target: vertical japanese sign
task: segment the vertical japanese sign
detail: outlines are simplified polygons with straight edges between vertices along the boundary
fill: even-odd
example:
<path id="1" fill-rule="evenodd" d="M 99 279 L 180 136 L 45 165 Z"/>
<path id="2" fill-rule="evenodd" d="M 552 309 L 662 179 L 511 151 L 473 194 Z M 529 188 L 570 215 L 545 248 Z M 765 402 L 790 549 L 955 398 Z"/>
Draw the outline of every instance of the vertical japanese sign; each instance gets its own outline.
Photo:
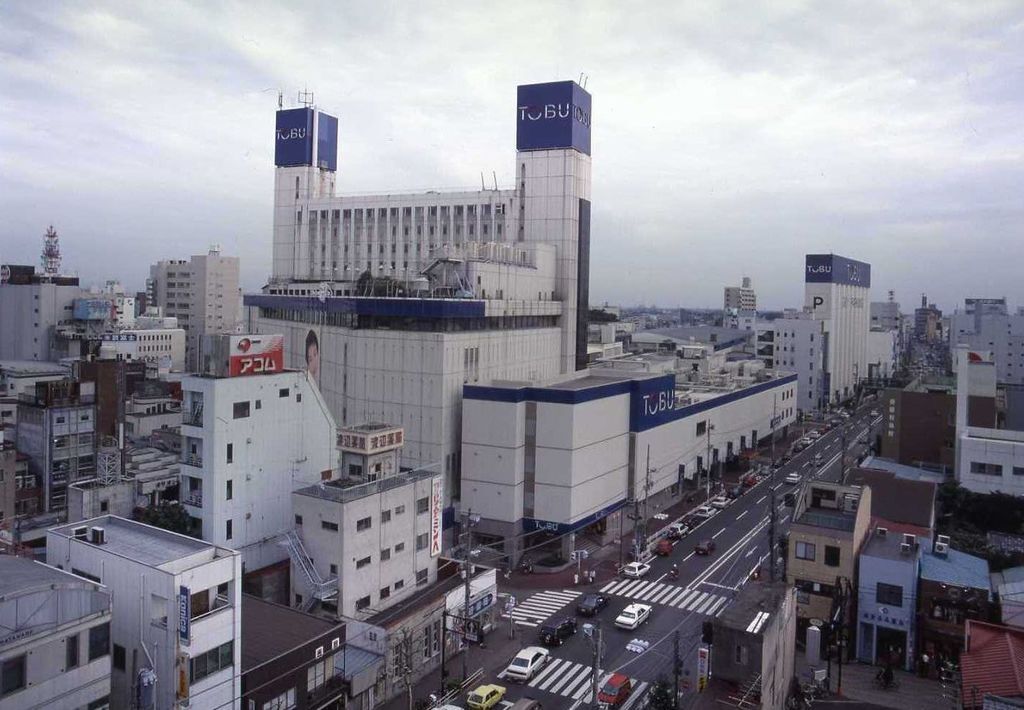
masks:
<path id="1" fill-rule="evenodd" d="M 432 557 L 440 555 L 442 544 L 442 510 L 443 506 L 442 483 L 440 476 L 433 478 L 431 485 L 430 510 L 430 554 Z"/>
<path id="2" fill-rule="evenodd" d="M 698 690 L 703 691 L 707 685 L 709 674 L 709 660 L 710 652 L 708 646 L 701 646 L 698 650 Z"/>
<path id="3" fill-rule="evenodd" d="M 178 607 L 178 629 L 179 639 L 182 644 L 188 644 L 190 639 L 190 628 L 191 604 L 189 588 L 185 586 L 180 586 L 179 590 Z"/>

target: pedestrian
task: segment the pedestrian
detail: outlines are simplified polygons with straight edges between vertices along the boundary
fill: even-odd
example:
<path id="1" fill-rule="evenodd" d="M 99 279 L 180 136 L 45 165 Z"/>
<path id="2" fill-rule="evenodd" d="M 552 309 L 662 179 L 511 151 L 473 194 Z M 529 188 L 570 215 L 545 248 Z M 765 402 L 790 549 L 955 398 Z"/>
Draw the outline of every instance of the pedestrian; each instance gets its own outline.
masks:
<path id="1" fill-rule="evenodd" d="M 921 677 L 926 678 L 929 676 L 929 662 L 930 660 L 927 652 L 922 654 L 921 661 Z"/>

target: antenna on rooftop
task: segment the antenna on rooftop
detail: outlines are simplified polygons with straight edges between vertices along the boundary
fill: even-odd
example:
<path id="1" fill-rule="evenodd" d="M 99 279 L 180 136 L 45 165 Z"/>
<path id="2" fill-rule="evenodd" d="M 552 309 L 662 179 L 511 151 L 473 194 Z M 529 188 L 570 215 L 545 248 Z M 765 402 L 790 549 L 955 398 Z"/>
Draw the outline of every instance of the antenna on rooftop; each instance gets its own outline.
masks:
<path id="1" fill-rule="evenodd" d="M 314 105 L 314 93 L 305 89 L 298 92 L 298 102 L 304 106 L 308 108 Z"/>
<path id="2" fill-rule="evenodd" d="M 481 180 L 481 190 L 484 191 L 486 190 L 483 171 L 482 170 L 480 174 Z"/>
<path id="3" fill-rule="evenodd" d="M 498 190 L 498 186 L 496 176 L 496 171 L 492 170 L 492 174 L 494 186 L 494 190 L 496 191 Z"/>
<path id="4" fill-rule="evenodd" d="M 279 110 L 283 109 L 283 92 L 280 90 L 278 90 L 278 106 Z"/>
<path id="5" fill-rule="evenodd" d="M 44 244 L 41 253 L 41 265 L 45 276 L 51 277 L 59 274 L 61 265 L 61 255 L 58 235 L 51 224 L 44 235 Z"/>

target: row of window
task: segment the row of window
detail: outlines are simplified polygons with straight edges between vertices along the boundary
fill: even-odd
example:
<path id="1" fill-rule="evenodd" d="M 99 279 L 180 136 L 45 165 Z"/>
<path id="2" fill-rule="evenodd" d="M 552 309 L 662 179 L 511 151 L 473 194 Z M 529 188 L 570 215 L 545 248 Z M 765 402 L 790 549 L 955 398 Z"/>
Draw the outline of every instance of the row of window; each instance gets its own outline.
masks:
<path id="1" fill-rule="evenodd" d="M 319 215 L 319 220 L 326 221 L 329 215 L 332 221 L 336 222 L 340 219 L 349 220 L 353 218 L 358 221 L 364 218 L 372 220 L 375 214 L 378 220 L 384 220 L 389 218 L 396 221 L 399 217 L 399 207 L 385 208 L 351 208 L 327 210 L 311 210 L 309 214 L 311 220 L 315 221 Z M 478 204 L 458 205 L 408 206 L 401 208 L 401 216 L 406 219 L 422 220 L 426 209 L 426 216 L 447 218 L 451 215 L 459 219 L 464 215 L 471 218 L 476 216 Z M 492 203 L 479 204 L 480 216 L 491 217 Z M 505 215 L 507 206 L 503 203 L 493 204 L 493 211 L 495 215 Z M 296 178 L 296 189 L 298 192 L 300 182 Z"/>
<path id="2" fill-rule="evenodd" d="M 0 669 L 0 698 L 26 688 L 26 654 L 4 660 Z M 88 634 L 87 662 L 91 662 L 110 653 L 110 635 L 109 622 L 89 629 Z M 65 672 L 78 667 L 81 661 L 79 635 L 75 634 L 65 638 Z"/>
<path id="3" fill-rule="evenodd" d="M 356 601 L 355 608 L 360 611 L 368 609 L 370 607 L 372 600 L 370 595 L 366 595 Z M 422 569 L 417 571 L 416 576 L 416 585 L 421 586 L 427 583 L 429 578 L 429 569 Z M 379 591 L 379 598 L 382 600 L 390 597 L 391 589 L 384 587 Z M 393 588 L 396 591 L 404 587 L 404 580 L 399 580 L 394 583 Z M 301 602 L 301 598 L 299 598 L 298 602 Z"/>
<path id="4" fill-rule="evenodd" d="M 816 561 L 816 544 L 800 541 L 795 542 L 795 555 L 797 560 Z M 824 545 L 824 563 L 826 566 L 837 567 L 840 565 L 841 552 L 839 546 Z"/>
<path id="5" fill-rule="evenodd" d="M 1002 476 L 1004 472 L 1004 466 L 1001 464 L 971 461 L 970 466 L 970 473 L 975 474 L 997 476 Z M 1020 466 L 1012 466 L 1012 474 L 1018 476 L 1024 476 L 1024 467 Z"/>
<path id="6" fill-rule="evenodd" d="M 257 410 L 262 410 L 262 402 L 259 398 L 252 403 L 248 400 L 233 403 L 233 419 L 248 418 L 251 412 L 250 403 Z M 290 388 L 280 388 L 278 394 L 279 398 L 285 398 L 289 396 L 290 392 Z M 302 399 L 301 393 L 297 393 L 295 397 L 297 403 L 301 403 Z"/>

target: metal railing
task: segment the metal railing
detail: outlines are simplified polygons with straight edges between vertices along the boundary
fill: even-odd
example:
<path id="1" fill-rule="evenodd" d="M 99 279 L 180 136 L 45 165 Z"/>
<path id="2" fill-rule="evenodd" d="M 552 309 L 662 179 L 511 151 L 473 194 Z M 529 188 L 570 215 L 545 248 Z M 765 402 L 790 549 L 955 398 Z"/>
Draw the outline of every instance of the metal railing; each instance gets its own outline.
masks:
<path id="1" fill-rule="evenodd" d="M 290 530 L 285 533 L 282 543 L 287 549 L 293 564 L 302 571 L 302 575 L 311 591 L 311 596 L 307 602 L 311 608 L 314 599 L 322 601 L 332 598 L 337 595 L 337 576 L 331 576 L 325 580 L 316 569 L 305 550 L 303 543 L 295 530 Z"/>

